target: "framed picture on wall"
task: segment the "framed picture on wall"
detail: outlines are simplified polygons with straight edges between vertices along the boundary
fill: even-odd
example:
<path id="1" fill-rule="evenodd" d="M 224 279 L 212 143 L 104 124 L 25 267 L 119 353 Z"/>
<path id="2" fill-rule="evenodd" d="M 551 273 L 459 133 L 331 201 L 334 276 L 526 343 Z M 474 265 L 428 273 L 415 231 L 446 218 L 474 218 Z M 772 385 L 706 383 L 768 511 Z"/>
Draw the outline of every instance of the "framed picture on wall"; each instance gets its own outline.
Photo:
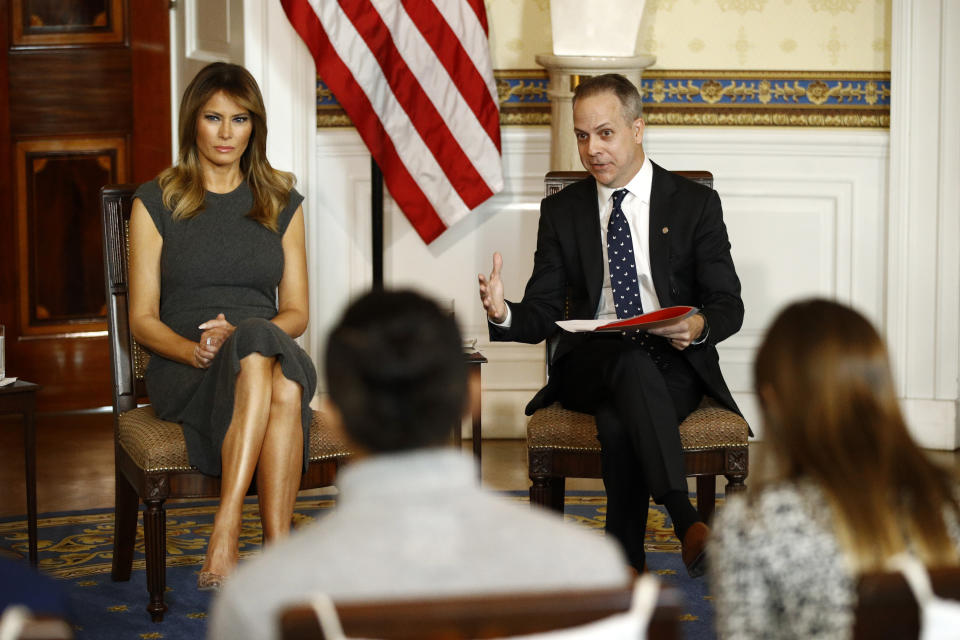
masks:
<path id="1" fill-rule="evenodd" d="M 98 43 L 120 43 L 124 41 L 124 21 L 123 0 L 85 0 L 81 2 L 63 2 L 59 0 L 11 0 L 12 22 L 12 46 L 63 45 L 80 45 Z"/>

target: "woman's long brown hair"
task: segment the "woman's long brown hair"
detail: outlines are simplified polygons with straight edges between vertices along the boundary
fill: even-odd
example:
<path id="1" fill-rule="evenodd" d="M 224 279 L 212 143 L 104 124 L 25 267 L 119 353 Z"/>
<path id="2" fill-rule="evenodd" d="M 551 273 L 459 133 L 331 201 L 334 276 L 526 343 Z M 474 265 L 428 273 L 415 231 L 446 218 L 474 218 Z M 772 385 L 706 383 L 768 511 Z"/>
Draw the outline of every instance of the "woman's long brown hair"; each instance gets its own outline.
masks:
<path id="1" fill-rule="evenodd" d="M 927 565 L 957 564 L 958 556 L 943 517 L 946 509 L 960 517 L 955 491 L 956 482 L 949 473 L 934 465 L 910 438 L 897 400 L 886 348 L 871 323 L 855 310 L 827 300 L 809 300 L 790 305 L 774 320 L 755 360 L 755 387 L 763 409 L 766 436 L 773 447 L 779 480 L 809 479 L 823 489 L 830 501 L 839 540 L 858 570 L 881 569 L 886 559 L 909 546 L 915 550 Z"/>
<path id="2" fill-rule="evenodd" d="M 171 210 L 175 220 L 192 218 L 204 209 L 205 191 L 197 147 L 197 120 L 204 105 L 216 92 L 223 91 L 250 113 L 252 132 L 240 162 L 240 168 L 253 194 L 253 205 L 247 216 L 273 231 L 277 230 L 277 217 L 289 201 L 289 193 L 295 181 L 292 174 L 273 169 L 266 158 L 267 125 L 264 102 L 256 81 L 246 69 L 238 65 L 220 62 L 215 62 L 203 68 L 194 78 L 184 92 L 179 111 L 179 154 L 177 163 L 160 174 L 158 180 L 162 193 L 164 206 Z"/>

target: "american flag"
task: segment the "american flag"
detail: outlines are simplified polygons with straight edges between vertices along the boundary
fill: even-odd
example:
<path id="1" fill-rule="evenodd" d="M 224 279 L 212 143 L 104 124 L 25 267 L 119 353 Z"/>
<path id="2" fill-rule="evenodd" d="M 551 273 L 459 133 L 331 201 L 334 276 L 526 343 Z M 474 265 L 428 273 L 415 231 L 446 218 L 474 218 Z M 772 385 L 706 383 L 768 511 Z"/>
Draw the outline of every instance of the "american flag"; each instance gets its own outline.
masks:
<path id="1" fill-rule="evenodd" d="M 489 52 L 488 25 L 483 0 L 280 0 L 288 18 L 313 55 L 320 76 L 350 118 L 383 173 L 388 190 L 426 244 L 436 239 L 444 230 L 503 188 L 498 103 Z"/>

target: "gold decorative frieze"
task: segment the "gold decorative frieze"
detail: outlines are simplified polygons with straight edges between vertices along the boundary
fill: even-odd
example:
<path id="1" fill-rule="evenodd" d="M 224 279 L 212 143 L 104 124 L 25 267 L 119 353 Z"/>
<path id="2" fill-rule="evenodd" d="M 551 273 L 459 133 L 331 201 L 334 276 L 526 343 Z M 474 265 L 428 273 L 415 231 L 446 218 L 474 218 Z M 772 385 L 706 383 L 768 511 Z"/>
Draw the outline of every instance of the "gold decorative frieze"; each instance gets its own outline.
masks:
<path id="1" fill-rule="evenodd" d="M 501 125 L 549 125 L 551 107 L 548 92 L 549 79 L 545 70 L 500 70 L 494 72 L 498 93 Z"/>
<path id="2" fill-rule="evenodd" d="M 649 71 L 643 77 L 640 88 L 644 103 L 645 120 L 652 124 L 691 125 L 861 127 L 888 127 L 891 92 L 889 73 L 880 72 L 664 71 Z"/>
<path id="3" fill-rule="evenodd" d="M 644 73 L 640 88 L 644 103 L 644 118 L 650 124 L 721 126 L 792 126 L 889 128 L 891 91 L 890 74 L 886 72 L 735 71 L 689 71 L 649 70 Z M 550 125 L 550 105 L 547 73 L 542 70 L 500 70 L 495 73 L 502 125 Z M 317 86 L 317 107 L 318 127 L 352 126 L 349 120 L 329 90 L 318 77 Z"/>

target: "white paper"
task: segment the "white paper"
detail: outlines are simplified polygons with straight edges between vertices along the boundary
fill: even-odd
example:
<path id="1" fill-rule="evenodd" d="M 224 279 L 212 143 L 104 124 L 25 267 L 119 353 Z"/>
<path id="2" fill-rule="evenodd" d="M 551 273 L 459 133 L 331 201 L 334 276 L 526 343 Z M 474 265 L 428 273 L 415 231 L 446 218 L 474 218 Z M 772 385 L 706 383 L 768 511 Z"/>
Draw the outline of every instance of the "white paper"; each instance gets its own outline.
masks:
<path id="1" fill-rule="evenodd" d="M 631 318 L 602 320 L 598 319 L 579 319 L 560 321 L 555 322 L 564 331 L 573 332 L 580 332 L 607 331 L 615 332 L 626 331 L 645 331 L 675 323 L 698 312 L 697 307 L 679 306 L 673 306 L 643 314 Z M 603 328 L 608 325 L 624 323 L 630 323 L 624 326 Z"/>
<path id="2" fill-rule="evenodd" d="M 3 377 L 5 378 L 0 378 L 0 387 L 4 387 L 8 385 L 12 384 L 17 381 L 17 377 Z"/>
<path id="3" fill-rule="evenodd" d="M 558 321 L 555 323 L 566 332 L 590 332 L 595 330 L 599 327 L 612 322 L 608 319 L 576 319 L 572 320 Z"/>

